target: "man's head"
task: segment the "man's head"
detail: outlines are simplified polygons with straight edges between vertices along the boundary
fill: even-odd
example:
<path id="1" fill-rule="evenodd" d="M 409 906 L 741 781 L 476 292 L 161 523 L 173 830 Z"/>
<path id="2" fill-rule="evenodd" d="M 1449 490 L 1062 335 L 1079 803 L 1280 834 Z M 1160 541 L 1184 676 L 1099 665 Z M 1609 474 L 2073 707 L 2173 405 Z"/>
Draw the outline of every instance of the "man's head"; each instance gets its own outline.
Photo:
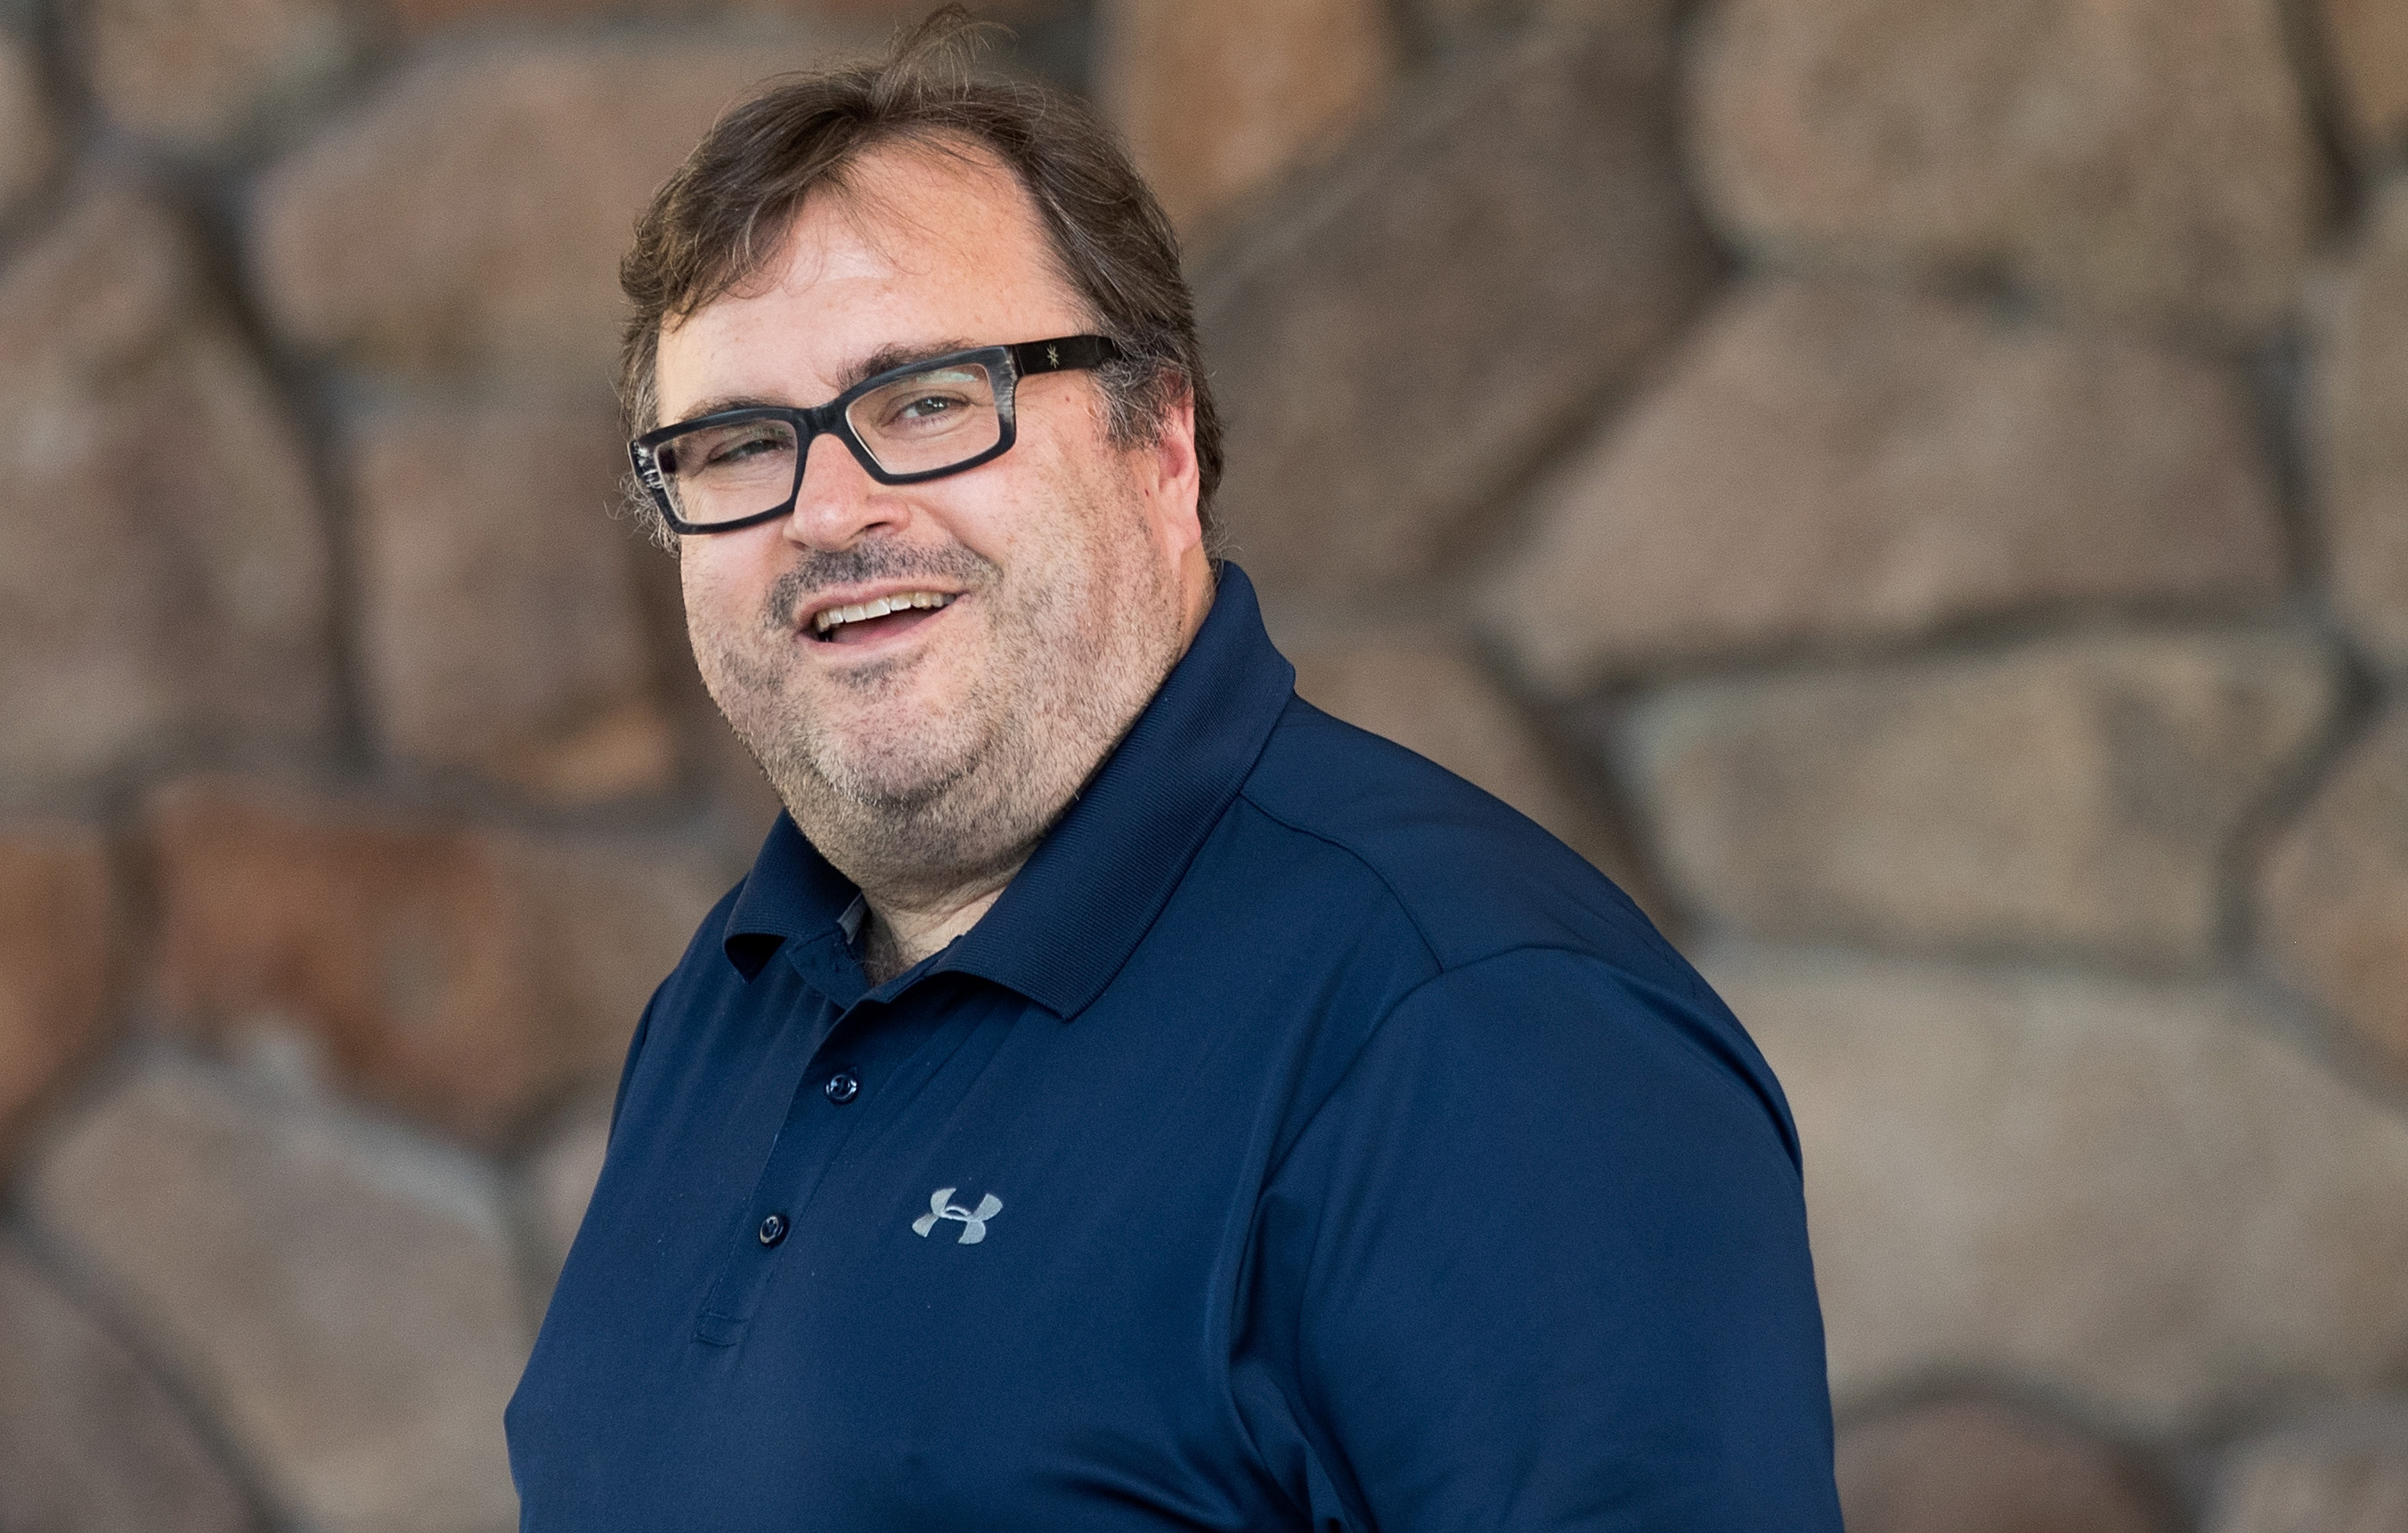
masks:
<path id="1" fill-rule="evenodd" d="M 882 483 L 831 434 L 810 443 L 790 513 L 749 526 L 679 540 L 690 633 L 706 684 L 816 845 L 874 898 L 929 910 L 1007 879 L 1157 688 L 1202 619 L 1212 583 L 1199 511 L 1209 476 L 1187 298 L 1160 212 L 1106 136 L 1072 109 L 1024 89 L 971 83 L 922 35 L 885 66 L 786 82 L 724 119 L 647 214 L 625 270 L 640 311 L 627 357 L 637 424 L 677 423 L 740 406 L 820 407 L 882 369 L 954 351 L 1100 333 L 1124 354 L 1098 369 L 1037 372 L 1017 380 L 1016 439 L 1007 452 L 947 478 Z M 1130 275 L 1111 252 L 1151 251 Z"/>

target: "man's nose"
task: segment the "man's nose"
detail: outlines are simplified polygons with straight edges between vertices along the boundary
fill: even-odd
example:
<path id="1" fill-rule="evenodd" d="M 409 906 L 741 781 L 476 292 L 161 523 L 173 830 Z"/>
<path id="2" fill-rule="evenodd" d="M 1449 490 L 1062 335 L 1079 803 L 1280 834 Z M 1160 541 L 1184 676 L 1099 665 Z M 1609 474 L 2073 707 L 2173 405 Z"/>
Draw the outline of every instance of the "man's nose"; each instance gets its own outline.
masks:
<path id="1" fill-rule="evenodd" d="M 802 479 L 794 509 L 783 525 L 787 538 L 813 549 L 832 551 L 848 547 L 871 529 L 899 530 L 910 513 L 903 495 L 873 480 L 839 437 L 824 433 L 813 440 L 807 453 Z"/>

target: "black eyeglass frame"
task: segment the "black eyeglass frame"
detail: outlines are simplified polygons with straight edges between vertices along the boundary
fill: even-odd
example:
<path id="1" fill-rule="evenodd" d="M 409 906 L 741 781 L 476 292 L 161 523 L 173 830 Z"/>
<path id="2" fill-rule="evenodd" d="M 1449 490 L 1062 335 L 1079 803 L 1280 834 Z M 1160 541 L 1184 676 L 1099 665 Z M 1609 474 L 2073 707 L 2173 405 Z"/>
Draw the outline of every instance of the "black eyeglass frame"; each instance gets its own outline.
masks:
<path id="1" fill-rule="evenodd" d="M 659 427 L 634 437 L 627 446 L 635 472 L 674 533 L 699 535 L 738 530 L 787 516 L 797 499 L 811 443 L 822 434 L 837 436 L 866 472 L 880 483 L 894 485 L 920 482 L 964 472 L 1002 455 L 1016 440 L 1016 386 L 1022 378 L 1057 372 L 1096 368 L 1123 358 L 1123 351 L 1107 337 L 1082 335 L 1024 343 L 974 348 L 927 358 L 875 374 L 820 407 L 748 406 L 716 412 Z M 968 365 L 984 365 L 995 380 L 999 437 L 993 445 L 958 463 L 939 468 L 897 473 L 883 468 L 846 420 L 849 406 L 868 393 L 919 373 Z M 677 514 L 656 458 L 660 448 L 687 433 L 761 420 L 782 420 L 792 424 L 797 438 L 794 482 L 783 500 L 768 509 L 724 523 L 691 524 Z"/>

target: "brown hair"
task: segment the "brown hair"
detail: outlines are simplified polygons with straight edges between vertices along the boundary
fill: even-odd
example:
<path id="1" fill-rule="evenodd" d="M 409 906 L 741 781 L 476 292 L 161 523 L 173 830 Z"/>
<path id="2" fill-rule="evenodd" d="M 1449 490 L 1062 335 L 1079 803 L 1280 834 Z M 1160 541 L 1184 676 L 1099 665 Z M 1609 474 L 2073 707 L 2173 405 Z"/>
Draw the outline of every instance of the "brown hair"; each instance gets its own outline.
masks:
<path id="1" fill-rule="evenodd" d="M 1150 443 L 1181 397 L 1192 398 L 1207 550 L 1218 549 L 1211 502 L 1221 475 L 1220 426 L 1206 377 L 1175 235 L 1157 202 L 1111 133 L 1085 107 L 1038 84 L 975 78 L 968 60 L 984 27 L 959 5 L 948 5 L 902 36 L 885 60 L 781 79 L 724 115 L 651 201 L 619 272 L 634 309 L 624 337 L 619 393 L 632 430 L 656 425 L 655 369 L 660 331 L 731 292 L 776 252 L 784 230 L 815 187 L 845 191 L 848 168 L 867 149 L 904 141 L 940 150 L 982 150 L 1003 165 L 1035 203 L 1060 272 L 1091 309 L 1094 327 L 1117 343 L 1124 356 L 1098 372 L 1117 446 Z M 664 547 L 675 544 L 648 498 L 637 502 Z"/>

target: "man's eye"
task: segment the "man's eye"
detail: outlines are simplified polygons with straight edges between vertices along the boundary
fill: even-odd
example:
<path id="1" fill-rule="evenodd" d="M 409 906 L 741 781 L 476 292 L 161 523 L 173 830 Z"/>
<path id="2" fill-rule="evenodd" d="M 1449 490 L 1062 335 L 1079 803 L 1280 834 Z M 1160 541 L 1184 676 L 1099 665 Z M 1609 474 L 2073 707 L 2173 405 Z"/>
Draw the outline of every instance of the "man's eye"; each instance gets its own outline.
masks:
<path id="1" fill-rule="evenodd" d="M 787 446 L 787 437 L 775 430 L 734 436 L 711 445 L 701 466 L 704 469 L 739 466 L 768 454 L 783 452 Z"/>
<path id="2" fill-rule="evenodd" d="M 939 418 L 966 408 L 968 401 L 956 395 L 924 394 L 909 399 L 895 413 L 895 419 L 903 422 L 926 421 Z"/>

